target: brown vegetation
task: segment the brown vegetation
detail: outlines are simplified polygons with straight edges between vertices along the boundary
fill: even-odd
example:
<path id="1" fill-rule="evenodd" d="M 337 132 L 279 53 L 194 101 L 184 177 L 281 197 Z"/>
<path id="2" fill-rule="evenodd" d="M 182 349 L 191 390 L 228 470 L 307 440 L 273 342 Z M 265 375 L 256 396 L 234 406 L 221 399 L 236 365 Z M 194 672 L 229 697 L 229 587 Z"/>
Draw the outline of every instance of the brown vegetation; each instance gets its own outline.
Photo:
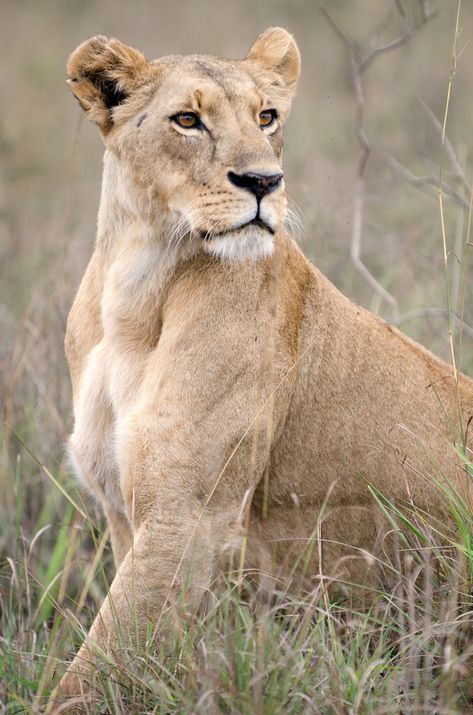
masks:
<path id="1" fill-rule="evenodd" d="M 473 325 L 471 280 L 464 280 L 469 252 L 467 244 L 471 164 L 473 10 L 466 2 L 462 9 L 455 70 L 443 156 L 440 147 L 455 28 L 456 3 L 436 2 L 359 0 L 324 3 L 331 18 L 353 41 L 359 69 L 372 51 L 403 35 L 406 24 L 400 5 L 413 29 L 422 19 L 422 8 L 431 5 L 436 14 L 398 48 L 378 55 L 362 72 L 364 103 L 363 129 L 370 144 L 370 156 L 363 170 L 364 200 L 360 256 L 373 278 L 396 299 L 397 313 L 353 265 L 353 209 L 360 143 L 356 135 L 356 97 L 351 53 L 320 13 L 320 3 L 240 0 L 233 5 L 210 2 L 173 4 L 111 2 L 67 4 L 51 0 L 39 3 L 6 1 L 2 4 L 0 85 L 3 109 L 0 124 L 0 385 L 3 416 L 0 476 L 0 553 L 2 573 L 0 611 L 11 583 L 22 607 L 2 625 L 0 653 L 12 647 L 23 677 L 34 670 L 31 635 L 36 627 L 45 633 L 54 620 L 43 588 L 58 576 L 51 589 L 59 609 L 73 606 L 64 594 L 73 594 L 77 605 L 102 599 L 105 585 L 92 579 L 96 547 L 105 545 L 80 517 L 51 483 L 50 475 L 72 489 L 63 464 L 63 442 L 70 427 L 70 390 L 62 348 L 66 316 L 91 250 L 99 189 L 102 146 L 93 128 L 82 122 L 65 86 L 64 64 L 71 47 L 95 32 L 119 36 L 151 57 L 173 52 L 213 52 L 218 55 L 242 56 L 258 31 L 273 23 L 287 27 L 296 35 L 303 55 L 303 73 L 294 111 L 285 133 L 285 165 L 290 198 L 296 203 L 303 223 L 302 247 L 318 267 L 351 298 L 401 325 L 402 329 L 448 360 L 450 356 L 443 250 L 437 190 L 441 165 L 452 311 Z M 466 640 L 456 661 L 453 631 L 432 624 L 433 610 L 424 609 L 421 617 L 412 606 L 401 626 L 407 664 L 397 693 L 425 685 L 417 705 L 429 712 L 429 678 L 440 663 L 464 678 L 472 643 Z M 466 373 L 473 374 L 472 332 L 453 319 L 454 343 L 459 364 Z M 421 628 L 438 635 L 434 649 L 423 651 L 413 636 Z M 439 678 L 443 704 L 456 700 L 450 680 Z M 456 605 L 450 601 L 440 608 L 442 623 L 453 623 Z M 33 689 L 44 693 L 55 662 L 49 662 L 43 680 Z M 368 687 L 363 678 L 355 680 L 358 694 Z M 354 711 L 361 712 L 361 696 L 353 695 Z M 54 572 L 54 557 L 66 559 Z M 342 617 L 336 633 L 346 635 Z M 59 553 L 66 532 L 69 547 Z M 326 677 L 334 683 L 338 665 Z M 323 640 L 322 660 L 331 647 Z M 347 630 L 356 633 L 356 617 Z M 93 514 L 93 504 L 79 507 Z M 64 659 L 67 645 L 56 653 Z M 20 563 L 27 564 L 25 581 Z"/>

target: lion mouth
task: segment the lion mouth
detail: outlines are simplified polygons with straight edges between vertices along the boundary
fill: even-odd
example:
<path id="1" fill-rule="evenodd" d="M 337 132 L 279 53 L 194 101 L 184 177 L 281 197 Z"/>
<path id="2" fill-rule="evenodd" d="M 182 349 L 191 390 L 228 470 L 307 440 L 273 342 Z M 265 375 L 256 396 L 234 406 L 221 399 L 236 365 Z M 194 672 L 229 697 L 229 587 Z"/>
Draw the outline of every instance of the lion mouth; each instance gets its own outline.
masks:
<path id="1" fill-rule="evenodd" d="M 253 225 L 254 225 L 258 226 L 263 229 L 268 231 L 269 233 L 274 234 L 274 230 L 272 227 L 259 217 L 258 216 L 244 226 Z"/>
<path id="2" fill-rule="evenodd" d="M 230 228 L 220 232 L 206 231 L 200 231 L 200 237 L 204 240 L 210 240 L 214 238 L 221 238 L 228 234 L 233 234 L 241 232 L 251 226 L 256 226 L 274 235 L 275 232 L 273 228 L 258 216 L 257 216 L 251 220 L 239 225 L 231 227 Z"/>

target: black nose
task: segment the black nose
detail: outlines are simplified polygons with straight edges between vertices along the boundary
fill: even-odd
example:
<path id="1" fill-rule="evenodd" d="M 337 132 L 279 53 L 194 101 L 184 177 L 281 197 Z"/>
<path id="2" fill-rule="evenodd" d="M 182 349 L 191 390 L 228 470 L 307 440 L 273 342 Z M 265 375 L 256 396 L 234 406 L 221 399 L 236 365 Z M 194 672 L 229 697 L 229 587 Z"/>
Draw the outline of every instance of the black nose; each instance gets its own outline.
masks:
<path id="1" fill-rule="evenodd" d="M 231 171 L 227 173 L 229 180 L 236 186 L 246 189 L 255 195 L 258 202 L 267 194 L 274 190 L 280 185 L 283 174 L 282 172 L 275 174 L 267 174 L 252 172 L 241 174 L 237 174 Z"/>

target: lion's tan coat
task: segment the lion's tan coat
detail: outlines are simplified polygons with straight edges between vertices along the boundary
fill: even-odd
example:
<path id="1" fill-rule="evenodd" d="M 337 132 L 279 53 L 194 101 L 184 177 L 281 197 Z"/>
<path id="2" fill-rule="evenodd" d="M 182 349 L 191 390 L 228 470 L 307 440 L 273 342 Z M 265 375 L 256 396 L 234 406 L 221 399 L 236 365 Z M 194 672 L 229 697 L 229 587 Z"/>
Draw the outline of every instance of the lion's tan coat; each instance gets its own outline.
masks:
<path id="1" fill-rule="evenodd" d="M 259 92 L 271 92 L 284 120 L 299 70 L 297 49 L 287 32 L 272 29 L 256 44 L 245 63 L 225 62 L 209 57 L 205 78 L 200 70 L 202 58 L 166 58 L 150 65 L 133 49 L 98 38 L 78 49 L 68 65 L 75 95 L 103 132 L 107 146 L 97 245 L 69 316 L 65 345 L 74 393 L 75 424 L 70 453 L 86 485 L 103 506 L 110 525 L 117 572 L 107 598 L 77 658 L 59 688 L 62 695 L 89 689 L 95 643 L 113 653 L 119 648 L 115 622 L 133 631 L 129 600 L 132 590 L 139 623 L 156 622 L 168 597 L 185 582 L 195 603 L 245 542 L 245 567 L 267 579 L 288 572 L 314 532 L 323 546 L 314 550 L 305 577 L 311 582 L 321 574 L 366 583 L 388 527 L 375 506 L 365 480 L 398 504 L 413 503 L 435 516 L 445 518 L 442 494 L 433 481 L 449 482 L 471 503 L 471 481 L 453 449 L 473 412 L 473 382 L 461 374 L 456 388 L 450 367 L 376 317 L 347 299 L 307 260 L 281 227 L 286 205 L 283 190 L 267 197 L 268 220 L 275 220 L 275 237 L 249 233 L 260 251 L 226 261 L 224 253 L 203 252 L 201 239 L 192 234 L 172 248 L 166 244 L 179 202 L 201 200 L 197 223 L 221 211 L 221 226 L 246 209 L 247 196 L 225 184 L 227 167 L 236 165 L 240 171 L 256 164 L 271 171 L 280 166 L 280 130 L 265 138 L 241 111 L 242 96 L 258 97 L 249 78 L 259 74 Z M 214 154 L 189 141 L 170 133 L 164 148 L 157 127 L 139 131 L 136 118 L 150 112 L 149 97 L 166 90 L 159 77 L 170 76 L 176 91 L 194 82 L 222 113 L 216 88 L 227 70 L 233 94 L 226 87 L 229 110 L 214 121 Z M 96 64 L 109 78 L 117 76 L 129 99 L 110 114 L 97 87 L 88 87 Z M 165 185 L 155 185 L 154 168 L 165 175 Z M 158 148 L 147 146 L 154 130 Z M 231 234 L 232 251 L 241 237 Z"/>

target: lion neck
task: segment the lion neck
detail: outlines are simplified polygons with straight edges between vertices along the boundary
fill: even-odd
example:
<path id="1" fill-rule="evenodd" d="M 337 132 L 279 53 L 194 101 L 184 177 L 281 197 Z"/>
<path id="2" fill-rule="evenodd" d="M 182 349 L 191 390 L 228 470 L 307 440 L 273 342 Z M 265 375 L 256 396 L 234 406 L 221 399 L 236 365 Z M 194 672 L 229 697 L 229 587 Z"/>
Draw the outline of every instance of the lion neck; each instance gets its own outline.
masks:
<path id="1" fill-rule="evenodd" d="M 202 253 L 211 255 L 218 260 L 232 262 L 244 259 L 253 261 L 266 258 L 273 253 L 274 240 L 269 238 L 266 246 L 255 240 L 251 225 L 246 232 L 239 232 L 233 237 L 229 235 L 225 241 L 220 240 L 203 242 L 200 238 L 187 235 L 176 240 L 176 227 L 179 217 L 168 209 L 167 205 L 145 187 L 136 185 L 136 180 L 110 151 L 105 151 L 101 199 L 99 210 L 96 249 L 105 277 L 101 304 L 104 334 L 116 343 L 123 344 L 128 351 L 134 342 L 142 347 L 149 342 L 145 337 L 150 325 L 154 325 L 176 272 L 185 263 Z"/>
<path id="2" fill-rule="evenodd" d="M 145 197 L 142 189 L 138 192 L 114 156 L 108 150 L 105 154 L 101 199 L 99 208 L 96 247 L 105 276 L 102 298 L 102 316 L 105 334 L 115 342 L 126 342 L 128 349 L 132 341 L 143 344 L 143 331 L 155 321 L 168 287 L 179 265 L 195 256 L 201 249 L 200 242 L 187 238 L 178 242 L 172 242 L 174 222 L 158 201 Z"/>
<path id="3" fill-rule="evenodd" d="M 131 242 L 135 244 L 141 243 L 144 248 L 148 249 L 154 246 L 160 246 L 163 250 L 170 245 L 176 220 L 162 199 L 154 193 L 151 187 L 137 185 L 136 178 L 126 166 L 121 165 L 116 156 L 107 150 L 104 155 L 101 197 L 98 214 L 97 237 L 96 245 L 100 252 L 113 258 Z"/>

